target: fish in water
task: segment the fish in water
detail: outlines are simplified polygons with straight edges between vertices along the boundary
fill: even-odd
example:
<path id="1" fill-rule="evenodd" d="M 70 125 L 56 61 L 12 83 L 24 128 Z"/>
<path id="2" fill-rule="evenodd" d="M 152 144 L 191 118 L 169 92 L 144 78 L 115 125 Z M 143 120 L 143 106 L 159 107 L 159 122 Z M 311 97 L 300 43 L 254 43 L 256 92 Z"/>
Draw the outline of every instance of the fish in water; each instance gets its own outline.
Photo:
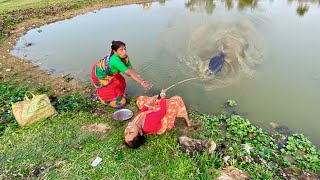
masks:
<path id="1" fill-rule="evenodd" d="M 219 54 L 211 58 L 210 63 L 209 61 L 208 71 L 212 74 L 216 74 L 222 67 L 224 63 L 225 59 L 225 54 L 223 53 L 219 53 Z"/>

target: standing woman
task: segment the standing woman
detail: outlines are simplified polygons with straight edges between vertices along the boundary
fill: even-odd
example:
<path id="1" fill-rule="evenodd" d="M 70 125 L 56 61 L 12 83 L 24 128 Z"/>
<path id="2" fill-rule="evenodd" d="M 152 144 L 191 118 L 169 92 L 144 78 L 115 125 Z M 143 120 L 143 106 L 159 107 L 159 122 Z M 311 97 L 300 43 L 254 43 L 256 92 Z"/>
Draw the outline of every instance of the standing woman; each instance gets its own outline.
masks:
<path id="1" fill-rule="evenodd" d="M 99 98 L 102 103 L 112 107 L 120 108 L 126 104 L 125 94 L 126 82 L 124 78 L 120 73 L 120 72 L 128 76 L 143 87 L 148 90 L 148 89 L 152 88 L 152 84 L 140 77 L 140 76 L 133 68 L 126 53 L 126 47 L 124 42 L 118 41 L 112 41 L 111 52 L 102 59 L 97 62 L 97 63 L 93 65 L 91 75 L 92 80 L 94 85 L 97 89 L 97 94 Z"/>

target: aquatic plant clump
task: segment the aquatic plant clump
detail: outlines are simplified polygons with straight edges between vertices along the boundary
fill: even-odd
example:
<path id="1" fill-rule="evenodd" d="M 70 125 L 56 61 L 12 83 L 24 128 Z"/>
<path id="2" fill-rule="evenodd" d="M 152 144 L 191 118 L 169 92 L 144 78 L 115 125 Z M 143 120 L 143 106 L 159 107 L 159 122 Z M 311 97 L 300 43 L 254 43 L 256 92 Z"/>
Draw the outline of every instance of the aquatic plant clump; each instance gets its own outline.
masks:
<path id="1" fill-rule="evenodd" d="M 280 150 L 274 138 L 266 132 L 259 128 L 251 124 L 249 120 L 237 115 L 227 115 L 222 112 L 215 115 L 198 114 L 194 112 L 189 112 L 190 117 L 203 122 L 203 131 L 196 134 L 196 138 L 207 139 L 213 139 L 218 146 L 214 155 L 209 157 L 200 156 L 196 156 L 193 158 L 195 161 L 203 163 L 203 171 L 209 171 L 205 168 L 211 168 L 213 163 L 216 169 L 226 166 L 234 166 L 249 173 L 251 178 L 266 179 L 283 179 L 296 176 L 302 178 L 307 176 L 314 177 L 316 176 L 310 173 L 317 173 L 320 169 L 319 152 L 306 137 L 301 134 L 294 134 L 288 137 L 285 147 Z M 296 174 L 298 172 L 302 173 L 300 175 Z"/>
<path id="2" fill-rule="evenodd" d="M 308 169 L 312 171 L 312 172 L 316 172 L 319 171 L 320 167 L 320 151 L 317 151 L 316 147 L 302 134 L 298 134 L 296 133 L 291 136 L 288 137 L 288 140 L 285 147 L 281 149 L 282 154 L 288 155 L 292 156 L 296 163 L 299 168 L 304 169 Z"/>

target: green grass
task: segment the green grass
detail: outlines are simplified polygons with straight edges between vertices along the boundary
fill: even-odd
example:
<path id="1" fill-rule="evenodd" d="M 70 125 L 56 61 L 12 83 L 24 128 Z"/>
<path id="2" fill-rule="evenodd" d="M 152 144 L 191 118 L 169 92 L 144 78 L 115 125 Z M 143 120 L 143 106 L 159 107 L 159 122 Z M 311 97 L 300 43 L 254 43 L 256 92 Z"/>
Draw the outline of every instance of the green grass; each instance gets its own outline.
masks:
<path id="1" fill-rule="evenodd" d="M 32 89 L 16 86 L 14 82 L 0 82 L 0 103 L 1 107 L 0 118 L 7 121 L 1 123 L 0 146 L 0 179 L 28 177 L 35 178 L 35 174 L 42 178 L 59 179 L 63 178 L 76 179 L 213 179 L 219 175 L 221 166 L 231 165 L 247 172 L 252 179 L 281 179 L 282 169 L 286 167 L 295 167 L 315 173 L 319 172 L 320 166 L 319 159 L 320 153 L 304 135 L 295 134 L 288 138 L 288 144 L 278 152 L 274 139 L 261 129 L 254 126 L 248 120 L 236 115 L 220 114 L 216 116 L 204 114 L 200 114 L 190 111 L 190 116 L 195 122 L 200 121 L 204 123 L 203 130 L 193 135 L 193 138 L 210 139 L 214 140 L 218 147 L 223 142 L 229 145 L 224 151 L 218 150 L 214 155 L 196 154 L 191 158 L 181 151 L 177 142 L 177 138 L 181 133 L 178 127 L 161 135 L 148 135 L 146 144 L 137 149 L 128 149 L 123 142 L 123 132 L 127 122 L 114 121 L 108 118 L 97 117 L 93 113 L 95 109 L 106 109 L 105 113 L 111 113 L 115 109 L 103 107 L 100 103 L 93 102 L 87 97 L 83 97 L 77 94 L 56 98 L 52 103 L 59 112 L 57 116 L 23 127 L 17 126 L 11 111 L 11 103 L 22 100 L 25 92 Z M 84 131 L 82 126 L 95 123 L 107 123 L 113 128 L 105 133 L 91 132 Z M 97 156 L 103 159 L 99 165 L 93 169 L 90 165 Z M 245 156 L 252 159 L 260 159 L 266 163 L 246 162 L 241 159 Z M 252 148 L 250 155 L 242 148 L 240 144 L 249 144 Z M 282 154 L 291 155 L 295 162 L 291 163 L 283 158 Z M 134 105 L 134 99 L 130 98 L 128 107 L 136 112 Z M 33 91 L 40 93 L 46 92 L 49 88 L 33 89 Z M 222 161 L 225 156 L 231 157 L 227 162 Z M 298 150 L 304 153 L 303 157 L 297 154 Z"/>
<path id="2" fill-rule="evenodd" d="M 166 133 L 162 136 L 149 136 L 147 144 L 136 150 L 133 150 L 126 147 L 123 142 L 123 132 L 127 122 L 123 122 L 113 121 L 107 118 L 100 118 L 93 115 L 92 111 L 97 108 L 104 108 L 100 103 L 96 103 L 85 97 L 75 94 L 63 97 L 56 98 L 52 103 L 58 111 L 60 115 L 23 127 L 18 126 L 13 117 L 11 107 L 11 103 L 22 100 L 26 91 L 31 90 L 38 93 L 46 92 L 49 88 L 37 89 L 32 89 L 16 86 L 14 82 L 0 82 L 0 88 L 1 92 L 0 97 L 0 104 L 2 108 L 0 112 L 0 118 L 7 121 L 1 123 L 2 126 L 0 138 L 0 152 L 1 156 L 0 161 L 0 179 L 28 177 L 34 177 L 34 171 L 41 172 L 38 177 L 57 178 L 72 178 L 77 179 L 86 178 L 90 179 L 99 178 L 117 179 L 146 178 L 165 178 L 170 177 L 177 178 L 181 177 L 190 178 L 197 176 L 199 171 L 194 161 L 185 154 L 180 151 L 176 139 L 177 130 Z M 108 133 L 104 134 L 96 132 L 87 132 L 83 130 L 82 126 L 100 122 L 109 124 L 112 128 Z M 91 167 L 90 165 L 97 155 L 104 160 L 95 168 Z M 133 99 L 129 98 L 129 106 L 134 103 Z M 105 108 L 111 111 L 115 109 Z"/>
<path id="3" fill-rule="evenodd" d="M 79 5 L 79 6 L 97 3 L 104 3 L 120 1 L 121 0 L 0 0 L 0 13 L 4 11 L 21 10 L 31 8 L 41 8 L 55 5 L 64 4 L 75 5 Z"/>
<path id="4" fill-rule="evenodd" d="M 39 168 L 44 167 L 40 177 L 57 178 L 69 178 L 76 179 L 89 178 L 87 179 L 102 178 L 128 179 L 137 178 L 152 178 L 161 179 L 169 177 L 176 178 L 193 178 L 198 175 L 198 170 L 193 161 L 179 150 L 176 141 L 175 132 L 166 133 L 162 136 L 149 136 L 146 144 L 137 150 L 133 150 L 126 147 L 123 142 L 123 132 L 126 123 L 120 122 L 113 122 L 107 119 L 94 117 L 89 113 L 81 113 L 77 114 L 70 112 L 63 112 L 56 117 L 17 129 L 13 129 L 7 128 L 4 134 L 1 138 L 0 153 L 2 157 L 0 161 L 2 172 L 0 172 L 0 178 L 8 178 L 20 174 L 26 177 L 32 175 L 32 171 Z M 108 123 L 114 127 L 111 131 L 106 133 L 105 138 L 101 138 L 101 134 L 97 133 L 90 133 L 83 131 L 82 126 L 87 124 L 101 122 Z M 91 167 L 90 165 L 97 155 L 104 160 L 95 168 Z M 74 148 L 81 145 L 82 149 Z"/>
<path id="5" fill-rule="evenodd" d="M 6 11 L 19 10 L 31 8 L 39 8 L 46 7 L 58 4 L 69 4 L 82 3 L 85 1 L 77 0 L 0 0 L 0 12 L 2 11 Z"/>
<path id="6" fill-rule="evenodd" d="M 0 0 L 0 11 L 4 11 L 20 9 L 34 8 L 45 7 L 45 6 L 52 5 L 56 3 L 64 3 L 69 1 L 67 0 L 21 0 Z"/>

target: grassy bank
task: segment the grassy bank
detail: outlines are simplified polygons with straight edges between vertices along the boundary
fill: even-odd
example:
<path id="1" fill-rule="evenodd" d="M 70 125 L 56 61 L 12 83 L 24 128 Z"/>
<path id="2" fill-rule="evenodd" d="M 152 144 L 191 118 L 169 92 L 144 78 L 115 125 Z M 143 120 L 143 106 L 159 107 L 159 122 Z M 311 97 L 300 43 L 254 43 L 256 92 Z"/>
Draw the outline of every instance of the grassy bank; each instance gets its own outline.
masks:
<path id="1" fill-rule="evenodd" d="M 50 0 L 46 1 L 36 0 L 22 0 L 24 1 L 18 0 L 0 0 L 0 11 L 6 11 L 19 10 L 33 8 L 40 8 L 58 4 L 75 3 L 80 2 L 82 1 L 77 1 L 71 0 L 73 1 L 65 0 Z"/>
<path id="2" fill-rule="evenodd" d="M 304 173 L 314 177 L 311 173 L 319 173 L 320 165 L 319 161 L 320 153 L 307 138 L 300 134 L 294 134 L 286 138 L 284 142 L 277 141 L 284 136 L 275 132 L 271 135 L 254 126 L 246 119 L 228 112 L 234 112 L 235 101 L 229 101 L 223 109 L 216 115 L 199 114 L 190 110 L 189 114 L 194 122 L 201 122 L 202 126 L 186 127 L 182 120 L 178 122 L 177 128 L 160 136 L 152 135 L 147 137 L 147 143 L 137 150 L 133 150 L 126 147 L 123 142 L 123 132 L 127 122 L 112 121 L 109 116 L 115 109 L 107 108 L 90 96 L 82 96 L 75 94 L 57 98 L 51 98 L 52 103 L 58 111 L 59 115 L 43 121 L 24 127 L 19 127 L 14 120 L 11 110 L 11 103 L 22 100 L 25 92 L 30 89 L 15 86 L 10 83 L 1 82 L 0 111 L 1 119 L 5 121 L 1 123 L 0 165 L 0 178 L 38 177 L 45 178 L 73 178 L 77 179 L 86 178 L 128 179 L 137 178 L 170 179 L 211 179 L 219 176 L 223 167 L 234 166 L 248 173 L 252 179 L 285 179 L 285 177 L 302 177 Z M 196 152 L 191 157 L 182 150 L 177 142 L 177 136 L 186 135 L 193 138 L 214 140 L 218 146 L 213 156 L 206 153 Z M 95 168 L 89 165 L 98 156 L 104 160 Z M 127 107 L 137 112 L 134 99 L 130 97 Z M 90 127 L 98 123 L 103 124 L 108 128 L 100 130 Z M 32 89 L 38 93 L 45 93 L 47 89 Z M 101 114 L 101 109 L 108 110 Z"/>
<path id="3" fill-rule="evenodd" d="M 154 137 L 147 145 L 137 150 L 128 149 L 123 143 L 123 131 L 125 123 L 115 123 L 107 119 L 103 118 L 94 117 L 91 113 L 81 112 L 77 114 L 70 112 L 63 112 L 56 117 L 36 124 L 30 127 L 21 128 L 14 130 L 8 128 L 1 140 L 3 142 L 8 142 L 1 145 L 0 150 L 3 158 L 1 160 L 1 178 L 28 177 L 43 177 L 55 179 L 67 178 L 80 179 L 108 179 L 112 178 L 117 179 L 128 179 L 146 177 L 166 178 L 170 177 L 175 179 L 192 177 L 196 176 L 196 166 L 194 162 L 184 154 L 178 150 L 174 133 L 166 134 L 161 137 Z M 96 122 L 112 124 L 112 129 L 106 133 L 92 132 L 87 132 L 81 127 Z M 97 156 L 101 157 L 103 160 L 96 168 L 92 168 L 90 165 Z"/>

